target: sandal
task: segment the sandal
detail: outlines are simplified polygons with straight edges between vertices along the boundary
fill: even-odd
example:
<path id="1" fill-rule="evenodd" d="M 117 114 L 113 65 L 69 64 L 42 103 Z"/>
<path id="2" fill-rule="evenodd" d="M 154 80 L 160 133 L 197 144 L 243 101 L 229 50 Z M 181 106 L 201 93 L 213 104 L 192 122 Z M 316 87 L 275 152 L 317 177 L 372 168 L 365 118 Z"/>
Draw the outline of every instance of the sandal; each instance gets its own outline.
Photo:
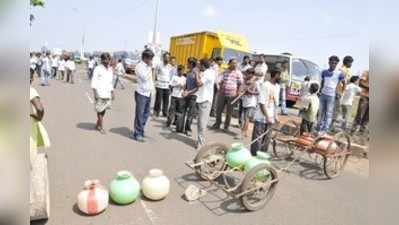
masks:
<path id="1" fill-rule="evenodd" d="M 104 135 L 105 133 L 106 135 L 106 131 L 101 127 L 96 127 L 96 128 L 100 133 Z"/>

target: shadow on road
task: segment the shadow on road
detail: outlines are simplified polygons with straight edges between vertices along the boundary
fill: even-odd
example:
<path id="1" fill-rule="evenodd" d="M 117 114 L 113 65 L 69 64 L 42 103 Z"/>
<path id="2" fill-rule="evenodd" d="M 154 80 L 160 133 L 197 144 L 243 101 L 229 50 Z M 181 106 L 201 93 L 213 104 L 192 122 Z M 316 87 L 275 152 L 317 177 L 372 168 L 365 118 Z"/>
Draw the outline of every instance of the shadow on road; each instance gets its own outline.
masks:
<path id="1" fill-rule="evenodd" d="M 49 222 L 48 221 L 47 219 L 42 219 L 44 220 L 40 220 L 32 221 L 31 220 L 30 225 L 45 225 Z"/>
<path id="2" fill-rule="evenodd" d="M 209 182 L 205 181 L 200 178 L 194 173 L 189 173 L 191 174 L 186 174 L 180 177 L 175 178 L 176 183 L 184 189 L 186 189 L 190 184 L 196 186 L 201 189 L 205 190 L 207 194 L 203 197 L 196 201 L 200 203 L 212 213 L 217 216 L 221 216 L 232 213 L 245 213 L 246 211 L 243 206 L 242 207 L 238 199 L 236 199 L 228 195 L 217 186 Z M 181 198 L 186 201 L 183 195 Z M 220 180 L 215 182 L 220 183 Z"/>
<path id="3" fill-rule="evenodd" d="M 128 138 L 130 138 L 130 134 L 131 130 L 127 127 L 119 127 L 117 128 L 111 128 L 109 131 L 112 133 L 114 133 L 122 136 Z"/>
<path id="4" fill-rule="evenodd" d="M 287 169 L 289 170 L 283 170 L 285 171 L 281 173 L 288 173 L 293 174 L 308 180 L 320 180 L 318 181 L 328 180 L 328 178 L 324 175 L 321 165 L 316 162 L 312 160 L 305 158 L 306 159 L 301 159 L 296 162 L 288 168 Z M 275 167 L 279 169 L 286 168 L 288 164 L 292 162 L 295 158 L 288 158 L 284 159 L 277 159 L 279 160 L 273 159 L 272 162 L 273 162 Z"/>
<path id="5" fill-rule="evenodd" d="M 161 132 L 160 134 L 165 138 L 169 140 L 173 139 L 181 142 L 193 148 L 193 151 L 196 146 L 196 141 L 190 137 L 188 137 L 183 134 L 175 133 L 176 132 L 168 133 Z"/>
<path id="6" fill-rule="evenodd" d="M 80 211 L 78 207 L 77 203 L 75 203 L 72 208 L 72 211 L 76 214 L 83 217 L 93 217 L 88 215 L 87 215 Z"/>
<path id="7" fill-rule="evenodd" d="M 214 133 L 222 133 L 235 138 L 238 137 L 239 137 L 240 132 L 239 134 L 239 132 L 237 133 L 231 130 L 215 129 L 211 127 L 213 126 L 207 126 L 209 132 L 210 131 Z"/>
<path id="8" fill-rule="evenodd" d="M 87 122 L 81 122 L 83 123 L 78 123 L 77 125 L 77 129 L 78 128 L 85 130 L 96 130 L 96 125 L 95 123 Z"/>

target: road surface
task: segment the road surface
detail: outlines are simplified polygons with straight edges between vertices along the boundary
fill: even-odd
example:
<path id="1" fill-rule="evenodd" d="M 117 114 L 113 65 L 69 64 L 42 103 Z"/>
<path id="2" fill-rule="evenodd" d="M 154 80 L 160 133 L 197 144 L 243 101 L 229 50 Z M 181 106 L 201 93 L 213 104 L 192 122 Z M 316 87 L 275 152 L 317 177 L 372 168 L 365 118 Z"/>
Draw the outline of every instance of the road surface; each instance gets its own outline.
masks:
<path id="1" fill-rule="evenodd" d="M 116 97 L 111 110 L 106 114 L 105 121 L 106 136 L 94 130 L 96 117 L 92 103 L 92 91 L 83 71 L 79 71 L 77 82 L 73 85 L 59 81 L 51 80 L 49 87 L 40 87 L 34 82 L 45 106 L 45 113 L 44 123 L 49 133 L 52 144 L 51 148 L 47 149 L 51 192 L 51 218 L 47 221 L 39 221 L 31 224 L 64 225 L 216 225 L 222 224 L 239 225 L 359 225 L 367 223 L 367 205 L 368 159 L 351 158 L 348 167 L 342 176 L 332 180 L 326 180 L 317 167 L 312 166 L 311 162 L 302 160 L 290 169 L 291 173 L 280 173 L 281 179 L 273 198 L 264 209 L 254 212 L 247 212 L 242 209 L 238 201 L 227 197 L 224 193 L 205 182 L 199 181 L 192 171 L 184 165 L 185 161 L 192 160 L 196 154 L 193 138 L 171 133 L 168 129 L 164 129 L 165 119 L 150 119 L 146 129 L 147 143 L 138 143 L 129 138 L 129 132 L 133 125 L 135 84 L 130 82 L 126 90 L 116 90 Z M 83 216 L 75 206 L 77 195 L 82 188 L 84 181 L 88 179 L 98 179 L 107 186 L 118 170 L 130 170 L 140 182 L 151 168 L 161 168 L 171 181 L 171 192 L 164 201 L 154 202 L 140 198 L 133 204 L 126 206 L 111 205 L 104 213 L 93 217 Z M 209 194 L 200 201 L 189 203 L 182 198 L 185 189 L 189 184 L 202 185 L 207 188 Z M 229 143 L 234 142 L 234 134 L 212 131 L 207 131 L 207 140 Z M 234 127 L 233 132 L 238 133 L 238 129 Z M 282 165 L 287 162 L 275 162 Z M 215 121 L 213 117 L 209 125 Z"/>

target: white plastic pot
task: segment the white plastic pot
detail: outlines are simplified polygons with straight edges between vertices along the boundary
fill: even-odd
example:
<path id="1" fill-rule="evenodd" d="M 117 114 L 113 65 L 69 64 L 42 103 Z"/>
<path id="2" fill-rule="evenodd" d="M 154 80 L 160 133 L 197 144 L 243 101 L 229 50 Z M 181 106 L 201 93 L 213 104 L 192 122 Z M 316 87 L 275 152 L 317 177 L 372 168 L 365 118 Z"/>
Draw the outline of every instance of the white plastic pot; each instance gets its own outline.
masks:
<path id="1" fill-rule="evenodd" d="M 168 195 L 170 188 L 170 182 L 168 178 L 163 174 L 162 170 L 158 169 L 151 169 L 148 175 L 143 179 L 142 184 L 142 191 L 145 197 L 152 200 L 160 200 L 164 198 Z"/>

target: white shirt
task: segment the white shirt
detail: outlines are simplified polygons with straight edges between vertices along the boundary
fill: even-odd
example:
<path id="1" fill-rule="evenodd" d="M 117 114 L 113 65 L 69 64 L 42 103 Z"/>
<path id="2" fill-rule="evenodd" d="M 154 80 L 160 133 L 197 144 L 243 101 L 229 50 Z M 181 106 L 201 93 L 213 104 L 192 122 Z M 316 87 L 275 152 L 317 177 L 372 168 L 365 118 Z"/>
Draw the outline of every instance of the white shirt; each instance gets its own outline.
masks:
<path id="1" fill-rule="evenodd" d="M 116 75 L 121 76 L 123 76 L 125 74 L 125 70 L 123 65 L 120 61 L 116 66 L 115 71 Z"/>
<path id="2" fill-rule="evenodd" d="M 218 64 L 216 63 L 214 63 L 211 67 L 215 72 L 217 75 L 220 73 L 220 69 Z"/>
<path id="3" fill-rule="evenodd" d="M 323 88 L 321 89 L 321 93 L 325 95 L 335 97 L 336 93 L 336 89 L 339 82 L 344 79 L 344 76 L 340 70 L 328 71 L 330 70 L 324 70 L 321 75 L 322 79 L 324 82 Z"/>
<path id="4" fill-rule="evenodd" d="M 68 60 L 65 65 L 66 68 L 72 71 L 74 71 L 76 69 L 75 62 L 72 60 Z"/>
<path id="5" fill-rule="evenodd" d="M 184 88 L 184 87 L 186 83 L 186 77 L 182 76 L 184 75 L 180 76 L 176 75 L 175 77 L 174 75 L 171 81 L 171 86 L 173 87 L 171 96 L 174 97 L 180 98 L 184 97 L 182 95 Z"/>
<path id="6" fill-rule="evenodd" d="M 172 66 L 171 74 L 171 78 L 173 78 L 173 76 L 177 76 L 177 66 Z"/>
<path id="7" fill-rule="evenodd" d="M 254 107 L 255 108 L 257 104 L 257 99 L 256 95 L 243 95 L 242 99 L 242 103 L 243 107 L 247 108 L 252 107 Z"/>
<path id="8" fill-rule="evenodd" d="M 91 83 L 91 87 L 96 90 L 97 93 L 99 98 L 110 99 L 111 97 L 111 92 L 113 89 L 113 72 L 111 67 L 106 68 L 105 66 L 101 64 L 94 69 Z"/>
<path id="9" fill-rule="evenodd" d="M 37 58 L 36 57 L 32 57 L 31 59 L 30 57 L 30 68 L 34 70 L 35 70 L 37 61 Z"/>
<path id="10" fill-rule="evenodd" d="M 155 70 L 156 78 L 155 86 L 158 88 L 164 89 L 168 89 L 172 78 L 173 73 L 173 69 L 174 67 L 172 65 L 168 64 L 161 63 L 161 64 L 157 66 Z"/>
<path id="11" fill-rule="evenodd" d="M 349 83 L 351 84 L 347 85 L 344 91 L 341 103 L 343 105 L 351 106 L 353 102 L 354 97 L 361 92 L 361 88 L 357 85 L 353 83 Z"/>
<path id="12" fill-rule="evenodd" d="M 269 81 L 264 81 L 266 82 L 259 82 L 258 85 L 259 94 L 257 100 L 258 104 L 255 113 L 255 120 L 259 122 L 266 123 L 274 123 L 276 118 L 277 118 L 277 109 L 279 101 L 279 96 L 280 88 L 279 84 L 273 84 Z M 267 119 L 265 115 L 264 115 L 260 108 L 260 104 L 264 105 L 266 108 L 267 115 L 269 116 Z"/>
<path id="13" fill-rule="evenodd" d="M 198 103 L 202 103 L 207 101 L 212 102 L 213 98 L 214 85 L 216 78 L 216 74 L 214 70 L 210 68 L 202 72 L 201 81 L 203 84 L 198 90 L 196 94 L 197 97 L 196 102 Z"/>
<path id="14" fill-rule="evenodd" d="M 253 67 L 249 64 L 244 65 L 242 64 L 241 64 L 239 69 L 240 69 L 241 72 L 244 72 L 249 69 Z"/>
<path id="15" fill-rule="evenodd" d="M 94 69 L 94 67 L 96 63 L 97 62 L 93 59 L 92 59 L 88 61 L 88 68 L 90 69 Z"/>
<path id="16" fill-rule="evenodd" d="M 137 77 L 137 85 L 136 92 L 147 97 L 150 97 L 153 86 L 153 82 L 152 80 L 153 78 L 152 67 L 148 65 L 142 61 L 139 61 L 141 62 L 137 64 L 135 68 L 135 73 Z"/>
<path id="17" fill-rule="evenodd" d="M 65 71 L 65 67 L 66 61 L 63 59 L 59 61 L 58 70 L 63 71 Z"/>
<path id="18" fill-rule="evenodd" d="M 260 64 L 256 65 L 255 70 L 255 74 L 265 76 L 267 72 L 268 68 L 267 64 L 265 63 Z"/>
<path id="19" fill-rule="evenodd" d="M 44 57 L 43 60 L 42 70 L 50 72 L 51 70 L 50 59 L 48 57 Z"/>
<path id="20" fill-rule="evenodd" d="M 58 68 L 59 62 L 59 61 L 58 57 L 54 57 L 53 59 L 52 57 L 51 64 L 52 62 L 52 67 Z"/>

